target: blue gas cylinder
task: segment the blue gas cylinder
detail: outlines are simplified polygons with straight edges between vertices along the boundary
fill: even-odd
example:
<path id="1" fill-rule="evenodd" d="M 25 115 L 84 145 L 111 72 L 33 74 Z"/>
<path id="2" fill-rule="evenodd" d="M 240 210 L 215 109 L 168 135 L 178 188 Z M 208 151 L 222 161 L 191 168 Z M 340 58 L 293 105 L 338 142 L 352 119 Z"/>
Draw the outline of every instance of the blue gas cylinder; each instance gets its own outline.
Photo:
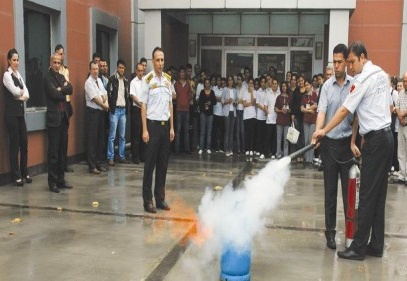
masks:
<path id="1" fill-rule="evenodd" d="M 223 249 L 220 261 L 221 270 L 220 279 L 223 281 L 250 281 L 251 252 L 250 249 L 242 250 L 237 250 L 232 246 L 228 246 Z"/>

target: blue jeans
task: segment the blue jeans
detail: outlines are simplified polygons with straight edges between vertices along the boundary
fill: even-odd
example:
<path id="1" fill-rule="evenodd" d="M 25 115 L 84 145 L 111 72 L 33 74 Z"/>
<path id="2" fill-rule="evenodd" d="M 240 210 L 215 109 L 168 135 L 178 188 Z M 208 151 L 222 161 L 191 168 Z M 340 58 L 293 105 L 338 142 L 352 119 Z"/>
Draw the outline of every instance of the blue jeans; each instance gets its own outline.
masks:
<path id="1" fill-rule="evenodd" d="M 200 148 L 201 150 L 205 149 L 205 138 L 206 140 L 206 149 L 211 149 L 212 128 L 213 119 L 213 115 L 208 115 L 202 112 L 200 114 Z"/>
<path id="2" fill-rule="evenodd" d="M 119 131 L 119 151 L 118 149 L 120 159 L 125 159 L 125 139 L 126 117 L 126 108 L 116 108 L 114 114 L 110 113 L 109 112 L 110 128 L 108 139 L 107 156 L 108 160 L 114 160 L 114 141 L 115 141 L 117 126 Z"/>

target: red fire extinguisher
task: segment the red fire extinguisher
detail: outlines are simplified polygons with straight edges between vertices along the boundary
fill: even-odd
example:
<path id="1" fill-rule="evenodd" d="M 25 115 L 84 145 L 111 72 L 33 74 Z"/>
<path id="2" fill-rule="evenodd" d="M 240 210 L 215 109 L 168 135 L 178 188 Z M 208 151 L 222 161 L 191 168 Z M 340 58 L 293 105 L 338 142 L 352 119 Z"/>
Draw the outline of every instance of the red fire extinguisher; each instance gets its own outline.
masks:
<path id="1" fill-rule="evenodd" d="M 348 208 L 346 214 L 346 249 L 350 246 L 353 240 L 354 235 L 357 230 L 358 224 L 358 208 L 359 202 L 360 180 L 360 171 L 358 167 L 358 163 L 356 159 L 354 159 L 354 163 L 351 167 L 349 171 L 348 190 Z"/>

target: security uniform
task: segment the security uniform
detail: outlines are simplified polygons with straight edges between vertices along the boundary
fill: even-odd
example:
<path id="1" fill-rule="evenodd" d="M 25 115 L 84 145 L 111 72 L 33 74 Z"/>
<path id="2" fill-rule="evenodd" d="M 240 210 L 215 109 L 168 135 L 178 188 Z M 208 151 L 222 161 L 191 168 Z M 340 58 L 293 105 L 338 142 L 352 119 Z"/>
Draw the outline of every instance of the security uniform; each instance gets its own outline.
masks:
<path id="1" fill-rule="evenodd" d="M 155 168 L 156 170 L 154 196 L 157 205 L 165 200 L 165 185 L 169 154 L 169 133 L 170 103 L 172 103 L 171 78 L 168 74 L 164 73 L 159 77 L 152 71 L 143 77 L 142 86 L 142 91 L 140 101 L 146 105 L 147 128 L 149 135 L 149 141 L 146 146 L 146 155 L 144 168 L 143 185 L 143 197 L 144 205 L 152 203 L 153 194 L 152 193 L 152 177 Z"/>
<path id="2" fill-rule="evenodd" d="M 389 94 L 390 87 L 387 74 L 379 67 L 368 61 L 364 66 L 361 73 L 356 76 L 349 93 L 343 105 L 352 113 L 356 111 L 359 119 L 359 132 L 364 138 L 365 142 L 362 149 L 362 153 L 363 161 L 361 169 L 361 184 L 359 197 L 358 220 L 358 229 L 354 235 L 354 239 L 350 248 L 361 255 L 365 255 L 370 236 L 370 248 L 377 253 L 382 253 L 384 245 L 385 207 L 388 180 L 387 175 L 392 163 L 393 137 L 390 127 L 391 121 L 391 116 L 390 107 L 392 103 L 391 97 Z"/>

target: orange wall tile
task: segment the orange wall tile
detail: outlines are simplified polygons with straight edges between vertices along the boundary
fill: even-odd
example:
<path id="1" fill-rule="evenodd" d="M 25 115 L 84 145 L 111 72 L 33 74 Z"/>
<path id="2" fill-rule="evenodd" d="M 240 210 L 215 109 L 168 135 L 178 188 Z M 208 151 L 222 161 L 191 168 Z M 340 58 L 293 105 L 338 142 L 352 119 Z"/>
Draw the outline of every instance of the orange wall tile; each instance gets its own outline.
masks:
<path id="1" fill-rule="evenodd" d="M 374 0 L 358 0 L 355 10 L 350 18 L 349 39 L 349 43 L 360 40 L 364 42 L 368 51 L 368 56 L 374 63 L 379 65 L 387 72 L 392 75 L 398 75 L 400 63 L 401 29 L 403 2 L 402 0 L 384 0 L 380 1 Z"/>

